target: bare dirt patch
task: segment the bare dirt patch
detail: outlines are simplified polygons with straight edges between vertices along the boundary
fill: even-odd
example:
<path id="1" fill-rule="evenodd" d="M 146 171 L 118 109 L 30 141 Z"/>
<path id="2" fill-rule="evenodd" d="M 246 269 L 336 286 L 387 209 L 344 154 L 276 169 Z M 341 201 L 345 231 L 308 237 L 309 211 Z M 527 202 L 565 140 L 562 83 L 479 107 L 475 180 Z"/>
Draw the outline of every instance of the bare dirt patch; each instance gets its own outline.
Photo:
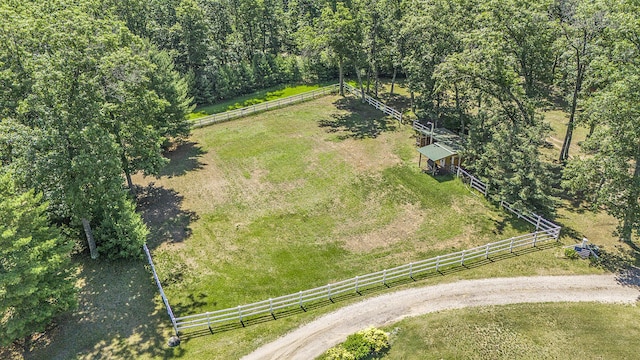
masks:
<path id="1" fill-rule="evenodd" d="M 378 228 L 374 227 L 374 231 L 346 238 L 344 247 L 348 250 L 354 252 L 367 252 L 377 248 L 386 247 L 390 246 L 398 242 L 411 238 L 419 229 L 424 219 L 424 211 L 417 206 L 412 204 L 406 204 L 403 209 L 398 211 L 399 216 L 390 223 L 382 227 Z"/>

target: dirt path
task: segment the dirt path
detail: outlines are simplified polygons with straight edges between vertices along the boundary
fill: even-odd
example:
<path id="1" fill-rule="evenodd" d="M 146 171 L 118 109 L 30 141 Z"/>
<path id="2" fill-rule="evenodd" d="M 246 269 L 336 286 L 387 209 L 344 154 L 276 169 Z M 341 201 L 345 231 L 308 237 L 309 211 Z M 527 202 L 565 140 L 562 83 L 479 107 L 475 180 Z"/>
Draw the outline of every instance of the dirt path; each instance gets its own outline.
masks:
<path id="1" fill-rule="evenodd" d="M 640 293 L 637 286 L 627 286 L 628 279 L 611 275 L 587 275 L 585 276 L 548 276 L 470 280 L 399 291 L 363 300 L 323 316 L 258 349 L 242 359 L 313 359 L 344 340 L 348 335 L 370 326 L 378 327 L 394 323 L 406 317 L 415 316 L 447 309 L 454 309 L 474 306 L 499 305 L 531 302 L 574 302 L 633 303 L 638 301 Z"/>

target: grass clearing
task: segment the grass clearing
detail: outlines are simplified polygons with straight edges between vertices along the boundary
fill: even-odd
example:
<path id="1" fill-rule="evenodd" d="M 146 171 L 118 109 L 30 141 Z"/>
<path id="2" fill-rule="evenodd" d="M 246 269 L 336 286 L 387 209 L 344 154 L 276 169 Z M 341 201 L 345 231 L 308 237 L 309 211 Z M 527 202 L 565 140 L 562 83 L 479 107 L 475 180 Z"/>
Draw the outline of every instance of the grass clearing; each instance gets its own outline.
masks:
<path id="1" fill-rule="evenodd" d="M 455 358 L 476 359 L 634 359 L 640 351 L 637 339 L 640 334 L 640 308 L 636 306 L 588 303 L 549 303 L 545 304 L 523 304 L 451 310 L 403 320 L 384 330 L 394 332 L 391 349 L 384 359 L 451 359 Z"/>
<path id="2" fill-rule="evenodd" d="M 192 140 L 208 151 L 200 158 L 202 168 L 179 177 L 160 179 L 157 184 L 174 190 L 185 198 L 184 206 L 199 216 L 191 225 L 192 236 L 177 246 L 162 246 L 153 253 L 169 299 L 180 309 L 179 315 L 215 310 L 286 294 L 444 253 L 456 251 L 513 236 L 529 230 L 525 225 L 505 216 L 451 177 L 435 179 L 420 172 L 414 162 L 416 157 L 404 160 L 413 150 L 412 131 L 382 116 L 379 112 L 352 98 L 325 97 L 310 104 L 302 104 L 194 132 Z M 211 177 L 217 185 L 209 189 L 223 192 L 208 192 L 206 184 Z"/>
<path id="3" fill-rule="evenodd" d="M 212 104 L 199 106 L 189 115 L 189 119 L 195 119 L 209 115 L 220 113 L 269 101 L 291 96 L 310 91 L 332 84 L 333 83 L 323 83 L 321 84 L 279 85 L 242 96 Z"/>

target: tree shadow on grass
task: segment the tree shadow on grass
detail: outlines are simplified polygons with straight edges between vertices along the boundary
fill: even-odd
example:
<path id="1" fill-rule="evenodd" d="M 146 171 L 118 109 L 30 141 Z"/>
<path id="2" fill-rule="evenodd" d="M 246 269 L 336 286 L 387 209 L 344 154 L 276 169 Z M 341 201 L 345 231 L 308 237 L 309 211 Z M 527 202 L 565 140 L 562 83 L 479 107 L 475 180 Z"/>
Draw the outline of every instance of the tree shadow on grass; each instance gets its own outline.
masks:
<path id="1" fill-rule="evenodd" d="M 332 115 L 332 119 L 323 119 L 318 122 L 320 127 L 328 128 L 326 132 L 338 133 L 338 139 L 343 140 L 351 138 L 356 139 L 375 138 L 384 132 L 396 130 L 395 120 L 391 120 L 380 111 L 367 104 L 362 104 L 361 100 L 351 97 L 346 97 L 338 100 L 334 103 L 338 109 L 346 111 L 346 113 Z"/>
<path id="2" fill-rule="evenodd" d="M 165 310 L 150 272 L 146 269 L 145 262 L 141 260 L 129 261 L 108 261 L 104 259 L 92 260 L 84 257 L 75 260 L 81 269 L 79 273 L 79 293 L 77 310 L 58 319 L 56 325 L 52 327 L 26 358 L 31 359 L 107 358 L 128 359 L 146 357 L 163 358 L 167 359 L 182 356 L 184 350 L 179 348 L 168 348 L 167 339 L 173 334 L 170 320 Z"/>
<path id="3" fill-rule="evenodd" d="M 163 154 L 165 157 L 169 159 L 169 163 L 160 171 L 159 176 L 163 176 L 170 177 L 185 175 L 187 172 L 203 168 L 205 164 L 201 163 L 199 158 L 206 153 L 197 143 L 191 142 L 186 142 L 177 145 Z"/>
<path id="4" fill-rule="evenodd" d="M 191 235 L 190 224 L 198 218 L 195 212 L 182 209 L 182 204 L 184 197 L 172 189 L 168 189 L 161 186 L 156 186 L 153 182 L 144 187 L 137 187 L 136 191 L 138 208 L 144 221 L 148 227 L 150 232 L 147 243 L 150 249 L 153 249 L 165 242 L 174 243 L 182 242 Z"/>

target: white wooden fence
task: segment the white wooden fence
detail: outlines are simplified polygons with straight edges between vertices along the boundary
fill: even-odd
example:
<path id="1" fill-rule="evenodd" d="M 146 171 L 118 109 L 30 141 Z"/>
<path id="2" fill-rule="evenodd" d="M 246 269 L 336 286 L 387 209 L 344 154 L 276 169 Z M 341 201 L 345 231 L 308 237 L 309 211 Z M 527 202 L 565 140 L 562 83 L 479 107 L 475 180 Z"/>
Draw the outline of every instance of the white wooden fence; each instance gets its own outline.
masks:
<path id="1" fill-rule="evenodd" d="M 459 167 L 455 166 L 456 172 L 457 177 L 462 178 L 466 181 L 469 181 L 469 185 L 474 189 L 480 192 L 486 196 L 487 194 L 488 186 L 483 182 L 478 179 L 463 169 Z"/>
<path id="2" fill-rule="evenodd" d="M 402 123 L 402 113 L 395 109 L 366 94 L 364 96 L 366 102 L 380 110 L 384 113 L 393 117 Z M 344 88 L 349 92 L 354 95 L 358 97 L 363 96 L 361 91 L 346 83 L 344 83 Z"/>
<path id="3" fill-rule="evenodd" d="M 168 299 L 165 294 L 162 287 L 161 283 L 157 275 L 153 261 L 150 253 L 148 248 L 146 244 L 143 244 L 143 249 L 146 255 L 155 281 L 160 293 L 162 299 L 164 303 L 173 326 L 176 335 L 179 335 L 179 329 L 177 325 L 176 319 L 170 306 Z"/>
<path id="4" fill-rule="evenodd" d="M 198 128 L 213 124 L 224 122 L 241 117 L 268 110 L 309 100 L 332 93 L 335 93 L 338 89 L 338 85 L 334 84 L 318 89 L 284 98 L 269 101 L 217 114 L 207 116 L 195 119 L 194 123 L 192 125 L 193 128 Z"/>
<path id="5" fill-rule="evenodd" d="M 213 332 L 212 326 L 232 322 L 240 322 L 244 327 L 244 321 L 248 318 L 269 315 L 276 319 L 277 312 L 287 309 L 298 308 L 305 310 L 305 305 L 321 301 L 332 301 L 338 295 L 358 293 L 368 288 L 386 285 L 394 281 L 413 278 L 430 273 L 436 273 L 452 267 L 464 265 L 475 260 L 484 259 L 489 259 L 494 255 L 509 253 L 525 248 L 534 247 L 540 243 L 556 239 L 552 231 L 543 230 L 532 233 L 473 248 L 412 263 L 352 278 L 320 287 L 237 307 L 175 318 L 178 331 L 182 331 L 194 328 L 207 328 Z"/>

